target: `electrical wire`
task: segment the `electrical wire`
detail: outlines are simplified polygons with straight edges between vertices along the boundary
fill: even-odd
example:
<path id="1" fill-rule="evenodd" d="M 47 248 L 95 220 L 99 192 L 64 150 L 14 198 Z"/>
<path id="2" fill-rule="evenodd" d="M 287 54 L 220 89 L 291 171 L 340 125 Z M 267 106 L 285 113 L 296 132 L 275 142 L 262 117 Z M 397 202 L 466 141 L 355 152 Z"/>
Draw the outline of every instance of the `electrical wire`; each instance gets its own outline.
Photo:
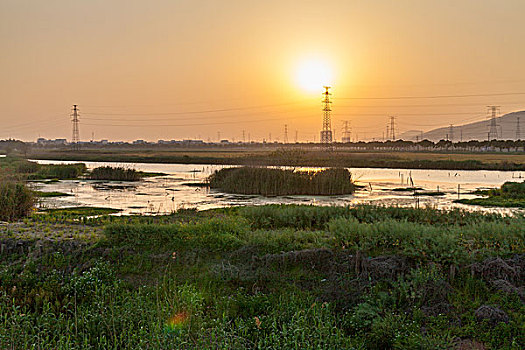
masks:
<path id="1" fill-rule="evenodd" d="M 351 100 L 389 100 L 412 99 L 431 99 L 454 98 L 482 97 L 504 96 L 508 96 L 525 95 L 525 92 L 510 92 L 508 93 L 500 93 L 478 94 L 473 94 L 451 95 L 439 95 L 417 96 L 403 96 L 381 97 L 338 97 L 338 99 Z"/>

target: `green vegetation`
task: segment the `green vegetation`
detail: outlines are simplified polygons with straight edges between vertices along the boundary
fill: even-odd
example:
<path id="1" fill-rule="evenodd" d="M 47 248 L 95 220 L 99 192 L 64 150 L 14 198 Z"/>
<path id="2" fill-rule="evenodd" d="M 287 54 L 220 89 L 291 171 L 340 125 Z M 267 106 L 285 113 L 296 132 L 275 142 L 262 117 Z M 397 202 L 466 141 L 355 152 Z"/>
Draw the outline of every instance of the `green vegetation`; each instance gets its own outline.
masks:
<path id="1" fill-rule="evenodd" d="M 445 195 L 445 193 L 441 191 L 415 191 L 413 195 L 416 196 L 441 196 Z"/>
<path id="2" fill-rule="evenodd" d="M 522 349 L 525 345 L 525 309 L 523 287 L 525 276 L 525 217 L 518 214 L 512 217 L 455 210 L 445 212 L 432 209 L 360 206 L 356 207 L 272 206 L 240 207 L 201 212 L 186 210 L 164 216 L 99 217 L 67 216 L 57 211 L 35 216 L 13 227 L 0 227 L 0 241 L 3 253 L 0 257 L 0 348 L 15 348 L 224 349 L 463 349 L 465 344 L 476 343 L 486 349 Z M 46 232 L 45 225 L 62 232 L 79 230 L 73 239 L 40 240 L 37 236 L 24 236 L 24 230 Z"/>
<path id="3" fill-rule="evenodd" d="M 30 214 L 33 208 L 35 201 L 32 191 L 23 183 L 6 180 L 0 180 L 0 221 L 12 221 L 20 219 Z"/>
<path id="4" fill-rule="evenodd" d="M 44 198 L 57 197 L 72 196 L 71 194 L 67 193 L 54 191 L 50 192 L 40 191 L 33 191 L 33 194 L 37 197 Z"/>
<path id="5" fill-rule="evenodd" d="M 300 172 L 291 170 L 251 167 L 241 167 L 239 168 L 225 168 L 217 171 L 209 177 L 209 181 L 210 187 L 219 189 L 226 192 L 242 194 L 255 194 L 267 196 L 274 195 L 335 195 L 350 194 L 354 192 L 354 186 L 351 180 L 351 175 L 349 171 L 341 168 L 327 169 L 316 172 Z"/>
<path id="6" fill-rule="evenodd" d="M 92 170 L 87 178 L 94 180 L 124 181 L 137 181 L 141 180 L 143 175 L 135 170 L 135 169 L 120 167 L 102 166 L 104 167 L 98 167 Z"/>
<path id="7" fill-rule="evenodd" d="M 484 198 L 464 199 L 456 200 L 455 202 L 464 204 L 477 205 L 491 207 L 512 207 L 525 208 L 525 182 L 506 182 L 498 189 L 493 189 L 475 192 L 474 194 L 485 195 L 489 197 Z"/>
<path id="8" fill-rule="evenodd" d="M 30 174 L 27 179 L 61 179 L 59 180 L 76 179 L 82 175 L 86 172 L 86 166 L 82 162 L 77 164 L 53 164 L 39 165 L 39 170 L 34 174 Z"/>
<path id="9" fill-rule="evenodd" d="M 73 207 L 69 208 L 51 209 L 46 209 L 41 212 L 48 214 L 53 214 L 53 216 L 64 216 L 68 217 L 85 216 L 94 216 L 111 214 L 120 212 L 122 210 L 118 209 L 100 207 Z"/>
<path id="10" fill-rule="evenodd" d="M 86 171 L 86 167 L 84 163 L 70 164 L 40 164 L 16 157 L 4 157 L 0 159 L 0 177 L 21 180 L 34 180 L 57 179 L 76 179 Z"/>
<path id="11" fill-rule="evenodd" d="M 335 145 L 332 151 L 319 150 L 314 147 L 309 148 L 303 144 L 299 145 L 251 145 L 218 147 L 214 146 L 190 147 L 155 147 L 151 148 L 125 147 L 114 146 L 109 149 L 88 149 L 73 152 L 69 150 L 35 150 L 33 157 L 41 159 L 80 161 L 108 161 L 158 163 L 205 164 L 264 166 L 295 166 L 314 167 L 379 168 L 429 169 L 468 170 L 490 170 L 525 171 L 525 153 L 479 153 L 447 151 L 427 151 L 417 152 L 389 151 L 384 144 L 379 143 L 367 151 L 366 144 L 358 144 L 356 149 L 349 149 L 347 145 Z M 395 141 L 391 146 L 396 147 Z"/>
<path id="12" fill-rule="evenodd" d="M 404 187 L 400 188 L 395 188 L 390 191 L 399 192 L 409 192 L 418 191 L 422 191 L 425 189 L 418 187 Z"/>

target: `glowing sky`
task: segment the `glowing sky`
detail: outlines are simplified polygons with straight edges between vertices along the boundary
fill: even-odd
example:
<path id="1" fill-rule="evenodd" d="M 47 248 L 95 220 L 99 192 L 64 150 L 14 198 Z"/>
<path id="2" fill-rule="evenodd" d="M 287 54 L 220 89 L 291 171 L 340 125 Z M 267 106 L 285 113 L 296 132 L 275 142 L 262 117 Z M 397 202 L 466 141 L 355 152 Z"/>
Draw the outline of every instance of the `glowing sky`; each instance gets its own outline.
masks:
<path id="1" fill-rule="evenodd" d="M 523 23 L 525 0 L 439 0 L 300 1 L 276 0 L 257 1 L 107 0 L 0 0 L 0 139 L 10 137 L 28 140 L 71 137 L 70 108 L 73 103 L 79 104 L 81 114 L 80 137 L 88 141 L 94 131 L 95 139 L 130 140 L 141 138 L 149 140 L 195 138 L 217 140 L 219 130 L 222 138 L 241 140 L 243 129 L 252 140 L 283 139 L 284 124 L 288 124 L 289 140 L 293 141 L 296 129 L 300 140 L 313 140 L 321 128 L 321 85 L 317 91 L 299 78 L 297 71 L 321 61 L 333 83 L 333 126 L 339 139 L 342 120 L 350 120 L 360 138 L 381 137 L 389 115 L 398 115 L 398 131 L 417 129 L 428 130 L 435 127 L 481 120 L 488 104 L 499 104 L 502 112 L 525 109 L 525 95 L 488 96 L 461 98 L 378 100 L 368 97 L 421 96 L 525 92 L 525 27 Z"/>

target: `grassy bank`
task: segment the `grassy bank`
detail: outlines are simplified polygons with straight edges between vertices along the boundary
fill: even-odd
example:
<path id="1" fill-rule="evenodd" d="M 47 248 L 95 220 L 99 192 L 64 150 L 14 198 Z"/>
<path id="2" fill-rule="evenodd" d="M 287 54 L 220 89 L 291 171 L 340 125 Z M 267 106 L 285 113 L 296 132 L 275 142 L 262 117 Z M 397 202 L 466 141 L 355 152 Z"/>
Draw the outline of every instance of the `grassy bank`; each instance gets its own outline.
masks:
<path id="1" fill-rule="evenodd" d="M 96 348 L 261 349 L 299 348 L 304 349 L 464 349 L 473 344 L 484 349 L 520 349 L 525 346 L 523 288 L 525 268 L 524 218 L 458 211 L 442 212 L 437 210 L 369 207 L 262 206 L 224 209 L 202 212 L 187 210 L 166 216 L 148 217 L 74 217 L 49 213 L 0 229 L 3 253 L 0 257 L 0 348 Z M 72 239 L 57 237 L 54 232 L 70 232 Z"/>
<path id="2" fill-rule="evenodd" d="M 351 175 L 349 171 L 345 169 L 327 169 L 316 172 L 301 172 L 290 170 L 268 168 L 248 167 L 242 167 L 238 168 L 225 168 L 217 171 L 209 177 L 209 184 L 211 188 L 215 188 L 229 193 L 246 194 L 252 194 L 268 196 L 285 195 L 337 195 L 350 194 L 354 192 L 354 186 L 351 180 Z"/>
<path id="3" fill-rule="evenodd" d="M 456 200 L 455 202 L 464 204 L 485 206 L 488 207 L 510 207 L 525 208 L 525 182 L 520 183 L 516 182 L 506 182 L 498 189 L 494 189 L 476 192 L 476 194 L 487 196 L 484 198 L 464 199 Z"/>
<path id="4" fill-rule="evenodd" d="M 58 179 L 76 179 L 86 172 L 86 165 L 81 163 L 75 164 L 59 164 L 55 165 L 49 164 L 40 164 L 16 157 L 4 157 L 0 159 L 0 178 L 14 179 L 19 180 L 35 180 Z"/>
<path id="5" fill-rule="evenodd" d="M 32 157 L 39 159 L 89 161 L 105 161 L 163 163 L 202 164 L 277 166 L 349 167 L 421 169 L 474 170 L 488 170 L 525 171 L 525 154 L 497 154 L 469 153 L 409 152 L 349 151 L 337 149 L 333 151 L 321 150 L 315 148 L 287 149 L 281 149 L 273 147 L 263 147 L 254 149 L 250 148 L 219 149 L 207 148 L 200 149 L 146 150 L 135 151 L 118 149 L 111 150 L 51 151 L 35 151 Z"/>

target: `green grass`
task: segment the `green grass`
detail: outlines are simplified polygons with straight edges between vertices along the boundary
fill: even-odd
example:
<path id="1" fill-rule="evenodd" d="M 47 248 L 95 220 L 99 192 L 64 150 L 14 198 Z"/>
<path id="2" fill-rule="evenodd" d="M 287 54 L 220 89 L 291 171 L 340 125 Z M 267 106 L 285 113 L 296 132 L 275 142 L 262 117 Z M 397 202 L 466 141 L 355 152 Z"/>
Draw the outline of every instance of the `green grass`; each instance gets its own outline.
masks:
<path id="1" fill-rule="evenodd" d="M 476 340 L 487 349 L 522 349 L 525 344 L 525 307 L 518 291 L 498 289 L 494 283 L 503 279 L 511 286 L 523 286 L 525 218 L 519 214 L 512 217 L 495 214 L 472 213 L 465 211 L 363 206 L 354 207 L 272 206 L 227 208 L 201 212 L 186 210 L 164 216 L 108 216 L 80 219 L 57 211 L 27 219 L 15 227 L 43 230 L 47 222 L 74 229 L 85 227 L 102 230 L 95 241 L 29 241 L 20 239 L 11 245 L 12 236 L 0 236 L 4 251 L 0 258 L 0 348 L 187 349 L 452 349 L 460 339 Z M 476 318 L 475 312 L 481 305 L 495 305 L 507 314 L 508 322 L 491 322 Z"/>
<path id="2" fill-rule="evenodd" d="M 242 167 L 238 168 L 225 168 L 217 171 L 209 177 L 209 183 L 211 188 L 215 188 L 226 192 L 242 194 L 254 194 L 267 196 L 286 195 L 340 195 L 353 193 L 355 189 L 351 179 L 351 175 L 348 170 L 339 168 L 322 170 L 317 172 L 302 172 L 289 170 L 253 167 Z"/>

